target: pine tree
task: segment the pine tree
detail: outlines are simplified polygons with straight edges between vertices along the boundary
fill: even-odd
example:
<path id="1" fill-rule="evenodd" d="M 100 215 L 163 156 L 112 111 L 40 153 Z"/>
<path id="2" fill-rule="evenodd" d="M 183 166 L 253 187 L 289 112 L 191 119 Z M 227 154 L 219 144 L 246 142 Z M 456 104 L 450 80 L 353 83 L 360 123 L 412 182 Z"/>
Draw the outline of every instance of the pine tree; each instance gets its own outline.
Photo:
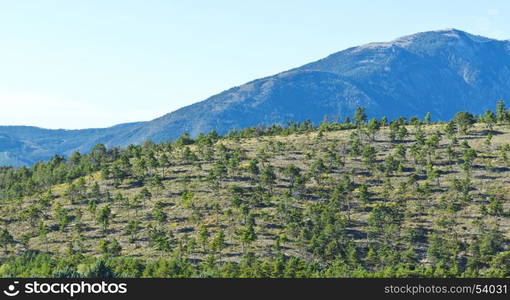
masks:
<path id="1" fill-rule="evenodd" d="M 97 217 L 97 221 L 102 227 L 104 233 L 106 233 L 108 227 L 110 223 L 112 214 L 111 211 L 111 209 L 109 205 L 106 205 L 101 208 Z"/>

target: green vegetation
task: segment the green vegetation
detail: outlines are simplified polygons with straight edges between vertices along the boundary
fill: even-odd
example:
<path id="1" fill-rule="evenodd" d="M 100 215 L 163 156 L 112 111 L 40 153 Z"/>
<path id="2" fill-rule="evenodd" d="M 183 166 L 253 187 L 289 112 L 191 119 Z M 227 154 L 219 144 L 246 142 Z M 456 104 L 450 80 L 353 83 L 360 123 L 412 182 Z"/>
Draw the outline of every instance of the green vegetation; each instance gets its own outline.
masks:
<path id="1" fill-rule="evenodd" d="M 368 119 L 362 107 L 357 110 L 352 123 L 348 117 L 342 122 L 323 121 L 318 127 L 309 122 L 234 130 L 222 137 L 214 132 L 193 138 L 186 134 L 172 142 L 157 144 L 150 142 L 121 149 L 98 145 L 88 154 L 75 153 L 67 159 L 60 155 L 29 168 L 0 168 L 0 245 L 3 249 L 0 260 L 0 276 L 39 277 L 389 277 L 510 277 L 509 209 L 510 187 L 510 112 L 500 100 L 494 112 L 488 111 L 480 117 L 461 111 L 449 122 L 432 122 L 433 115 L 427 113 L 424 119 Z"/>

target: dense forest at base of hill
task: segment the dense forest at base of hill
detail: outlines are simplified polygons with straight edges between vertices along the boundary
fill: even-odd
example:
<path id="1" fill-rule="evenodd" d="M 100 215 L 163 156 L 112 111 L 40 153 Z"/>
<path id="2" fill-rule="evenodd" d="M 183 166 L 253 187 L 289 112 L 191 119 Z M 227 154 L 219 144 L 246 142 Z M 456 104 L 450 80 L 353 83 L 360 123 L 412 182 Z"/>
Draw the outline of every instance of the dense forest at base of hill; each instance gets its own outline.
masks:
<path id="1" fill-rule="evenodd" d="M 88 154 L 75 153 L 68 158 L 58 156 L 30 167 L 0 169 L 0 276 L 10 277 L 506 277 L 510 275 L 510 112 L 500 100 L 494 112 L 488 111 L 480 117 L 461 111 L 450 122 L 432 122 L 430 113 L 423 119 L 368 119 L 363 108 L 358 108 L 353 118 L 324 120 L 318 127 L 309 122 L 234 130 L 222 137 L 213 132 L 193 138 L 186 134 L 174 141 L 157 144 L 150 142 L 121 149 L 98 145 Z"/>
<path id="2" fill-rule="evenodd" d="M 494 278 L 510 277 L 509 253 L 502 253 L 494 258 L 489 267 L 482 273 L 475 270 L 465 270 L 461 272 L 459 268 L 450 268 L 442 264 L 426 266 L 419 266 L 407 261 L 399 261 L 399 257 L 393 257 L 393 263 L 373 270 L 365 267 L 363 258 L 354 256 L 347 259 L 338 258 L 326 264 L 314 261 L 310 262 L 298 257 L 287 256 L 282 253 L 277 254 L 270 258 L 259 258 L 252 252 L 245 252 L 238 262 L 220 262 L 217 255 L 211 254 L 197 264 L 178 251 L 174 251 L 156 259 L 144 259 L 128 257 L 97 257 L 76 255 L 72 256 L 61 256 L 35 252 L 27 252 L 20 256 L 3 260 L 0 270 L 0 276 L 5 277 L 30 278 L 176 278 L 456 278 L 460 277 L 471 278 L 479 277 Z"/>

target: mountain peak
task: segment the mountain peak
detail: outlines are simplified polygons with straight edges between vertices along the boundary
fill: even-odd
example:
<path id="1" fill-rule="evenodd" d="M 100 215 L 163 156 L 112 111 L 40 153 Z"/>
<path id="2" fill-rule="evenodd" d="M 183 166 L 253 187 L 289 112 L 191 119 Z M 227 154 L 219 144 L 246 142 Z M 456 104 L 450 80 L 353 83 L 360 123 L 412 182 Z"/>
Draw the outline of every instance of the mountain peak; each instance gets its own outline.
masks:
<path id="1" fill-rule="evenodd" d="M 435 40 L 438 41 L 448 41 L 453 42 L 465 40 L 477 42 L 497 41 L 494 39 L 472 34 L 464 31 L 453 28 L 448 28 L 444 29 L 429 31 L 421 32 L 410 35 L 405 36 L 398 38 L 393 41 L 394 43 L 413 42 L 420 42 L 422 41 L 427 43 Z"/>
<path id="2" fill-rule="evenodd" d="M 449 34 L 453 33 L 457 34 L 460 33 L 464 34 L 468 34 L 467 32 L 454 28 L 442 28 L 444 29 L 439 29 L 435 30 L 425 31 L 426 32 L 434 32 L 442 34 Z M 419 34 L 418 32 L 417 34 Z"/>
<path id="3" fill-rule="evenodd" d="M 460 38 L 468 38 L 479 41 L 484 41 L 497 40 L 497 39 L 485 37 L 480 35 L 474 34 L 461 30 L 454 28 L 445 28 L 447 29 L 442 29 L 434 31 L 428 31 L 431 33 L 441 34 L 441 35 L 449 37 Z"/>
<path id="4" fill-rule="evenodd" d="M 432 37 L 439 38 L 456 39 L 460 39 L 462 36 L 471 35 L 461 30 L 451 28 L 437 30 L 421 32 L 413 34 L 400 37 L 390 41 L 384 42 L 374 42 L 362 45 L 354 48 L 355 51 L 360 51 L 366 49 L 388 48 L 395 47 L 400 47 L 404 48 L 423 39 L 429 39 Z"/>
<path id="5" fill-rule="evenodd" d="M 445 47 L 450 47 L 460 49 L 469 48 L 471 44 L 481 44 L 489 42 L 507 42 L 476 35 L 454 28 L 447 28 L 438 30 L 419 32 L 414 34 L 403 36 L 387 42 L 374 42 L 348 49 L 347 51 L 356 54 L 366 51 L 381 51 L 390 50 L 396 48 L 402 48 L 413 53 L 427 53 L 432 56 L 437 50 L 445 49 Z M 342 51 L 332 55 L 335 55 L 344 51 Z"/>

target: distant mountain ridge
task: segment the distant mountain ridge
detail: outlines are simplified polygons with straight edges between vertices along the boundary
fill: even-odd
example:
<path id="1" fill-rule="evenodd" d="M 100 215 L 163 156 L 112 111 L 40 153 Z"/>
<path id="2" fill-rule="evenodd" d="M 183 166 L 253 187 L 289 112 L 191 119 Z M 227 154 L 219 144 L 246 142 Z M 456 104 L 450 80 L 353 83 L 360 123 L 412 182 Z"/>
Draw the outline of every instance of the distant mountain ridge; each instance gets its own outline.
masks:
<path id="1" fill-rule="evenodd" d="M 31 127 L 18 127 L 0 126 L 0 165 L 25 165 L 41 159 L 46 159 L 56 153 L 68 155 L 77 150 L 84 152 L 90 150 L 94 144 L 103 143 L 108 146 L 124 146 L 150 139 L 156 142 L 175 138 L 186 132 L 194 136 L 214 129 L 220 133 L 236 128 L 306 120 L 320 122 L 325 115 L 343 117 L 351 115 L 356 107 L 365 106 L 370 116 L 394 118 L 401 116 L 415 116 L 422 117 L 429 111 L 436 120 L 448 120 L 458 111 L 469 111 L 473 113 L 482 113 L 487 109 L 493 109 L 497 99 L 510 99 L 510 42 L 473 35 L 456 29 L 448 29 L 419 33 L 399 38 L 390 42 L 372 43 L 340 51 L 318 61 L 271 76 L 255 80 L 213 96 L 205 100 L 180 109 L 148 122 L 130 123 L 102 129 L 71 130 L 49 130 Z"/>

